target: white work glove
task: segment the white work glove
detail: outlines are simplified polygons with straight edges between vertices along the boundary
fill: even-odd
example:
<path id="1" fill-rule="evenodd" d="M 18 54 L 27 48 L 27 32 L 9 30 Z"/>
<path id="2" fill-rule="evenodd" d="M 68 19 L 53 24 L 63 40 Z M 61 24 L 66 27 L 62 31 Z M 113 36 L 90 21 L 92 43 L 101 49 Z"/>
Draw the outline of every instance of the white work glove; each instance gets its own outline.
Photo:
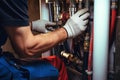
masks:
<path id="1" fill-rule="evenodd" d="M 56 24 L 56 23 L 45 20 L 36 20 L 31 22 L 33 23 L 31 24 L 32 26 L 32 30 L 45 33 L 48 32 L 47 27 L 46 29 L 47 24 L 49 26 L 55 26 Z"/>
<path id="2" fill-rule="evenodd" d="M 68 34 L 68 38 L 73 38 L 79 35 L 80 33 L 81 35 L 81 31 L 82 32 L 86 29 L 88 21 L 88 18 L 90 14 L 89 15 L 88 9 L 83 9 L 78 11 L 74 14 L 74 15 L 69 18 L 64 26 L 63 26 L 66 30 Z"/>

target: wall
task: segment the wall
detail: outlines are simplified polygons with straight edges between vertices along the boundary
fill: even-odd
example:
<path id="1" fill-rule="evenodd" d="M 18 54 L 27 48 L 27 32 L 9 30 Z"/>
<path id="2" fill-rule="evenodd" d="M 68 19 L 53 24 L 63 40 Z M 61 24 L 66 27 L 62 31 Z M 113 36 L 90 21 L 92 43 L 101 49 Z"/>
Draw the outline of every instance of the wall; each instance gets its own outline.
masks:
<path id="1" fill-rule="evenodd" d="M 40 11 L 39 4 L 39 0 L 28 0 L 28 8 L 30 21 L 35 20 L 40 18 Z"/>

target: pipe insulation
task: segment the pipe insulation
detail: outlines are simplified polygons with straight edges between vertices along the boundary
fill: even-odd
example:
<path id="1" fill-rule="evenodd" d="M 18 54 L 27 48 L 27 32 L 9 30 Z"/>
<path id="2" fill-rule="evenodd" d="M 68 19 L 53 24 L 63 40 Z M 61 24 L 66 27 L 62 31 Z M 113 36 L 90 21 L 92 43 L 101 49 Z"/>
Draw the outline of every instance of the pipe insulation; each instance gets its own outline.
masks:
<path id="1" fill-rule="evenodd" d="M 93 46 L 94 44 L 93 49 L 93 80 L 107 80 L 108 60 L 108 56 L 109 40 L 109 25 L 110 9 L 110 0 L 95 0 L 94 3 L 94 42 Z"/>

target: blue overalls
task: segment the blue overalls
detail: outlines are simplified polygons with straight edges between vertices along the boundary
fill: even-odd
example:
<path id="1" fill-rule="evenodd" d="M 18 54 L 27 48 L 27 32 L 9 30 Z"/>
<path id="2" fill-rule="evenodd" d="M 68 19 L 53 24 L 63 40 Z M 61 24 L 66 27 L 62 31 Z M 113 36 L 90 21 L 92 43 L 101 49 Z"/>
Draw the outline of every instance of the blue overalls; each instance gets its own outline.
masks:
<path id="1" fill-rule="evenodd" d="M 58 77 L 59 73 L 57 69 L 52 65 L 49 62 L 45 61 L 35 61 L 24 64 L 20 64 L 20 60 L 18 60 L 8 52 L 2 52 L 2 50 L 0 47 L 0 80 L 58 80 Z M 2 32 L 0 29 L 0 46 L 4 44 L 5 42 L 7 37 L 5 36 L 7 35 L 1 36 Z"/>

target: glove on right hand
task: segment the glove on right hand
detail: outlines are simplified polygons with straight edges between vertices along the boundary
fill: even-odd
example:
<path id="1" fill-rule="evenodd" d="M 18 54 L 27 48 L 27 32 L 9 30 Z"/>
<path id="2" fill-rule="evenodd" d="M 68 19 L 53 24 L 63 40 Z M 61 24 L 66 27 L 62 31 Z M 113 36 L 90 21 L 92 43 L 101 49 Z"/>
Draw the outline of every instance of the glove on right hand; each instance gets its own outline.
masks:
<path id="1" fill-rule="evenodd" d="M 89 15 L 88 9 L 84 9 L 80 10 L 67 20 L 66 24 L 63 26 L 66 30 L 68 34 L 68 38 L 73 38 L 80 34 L 81 34 L 81 32 L 85 30 L 87 26 L 86 24 L 88 23 L 88 18 L 90 14 Z"/>

